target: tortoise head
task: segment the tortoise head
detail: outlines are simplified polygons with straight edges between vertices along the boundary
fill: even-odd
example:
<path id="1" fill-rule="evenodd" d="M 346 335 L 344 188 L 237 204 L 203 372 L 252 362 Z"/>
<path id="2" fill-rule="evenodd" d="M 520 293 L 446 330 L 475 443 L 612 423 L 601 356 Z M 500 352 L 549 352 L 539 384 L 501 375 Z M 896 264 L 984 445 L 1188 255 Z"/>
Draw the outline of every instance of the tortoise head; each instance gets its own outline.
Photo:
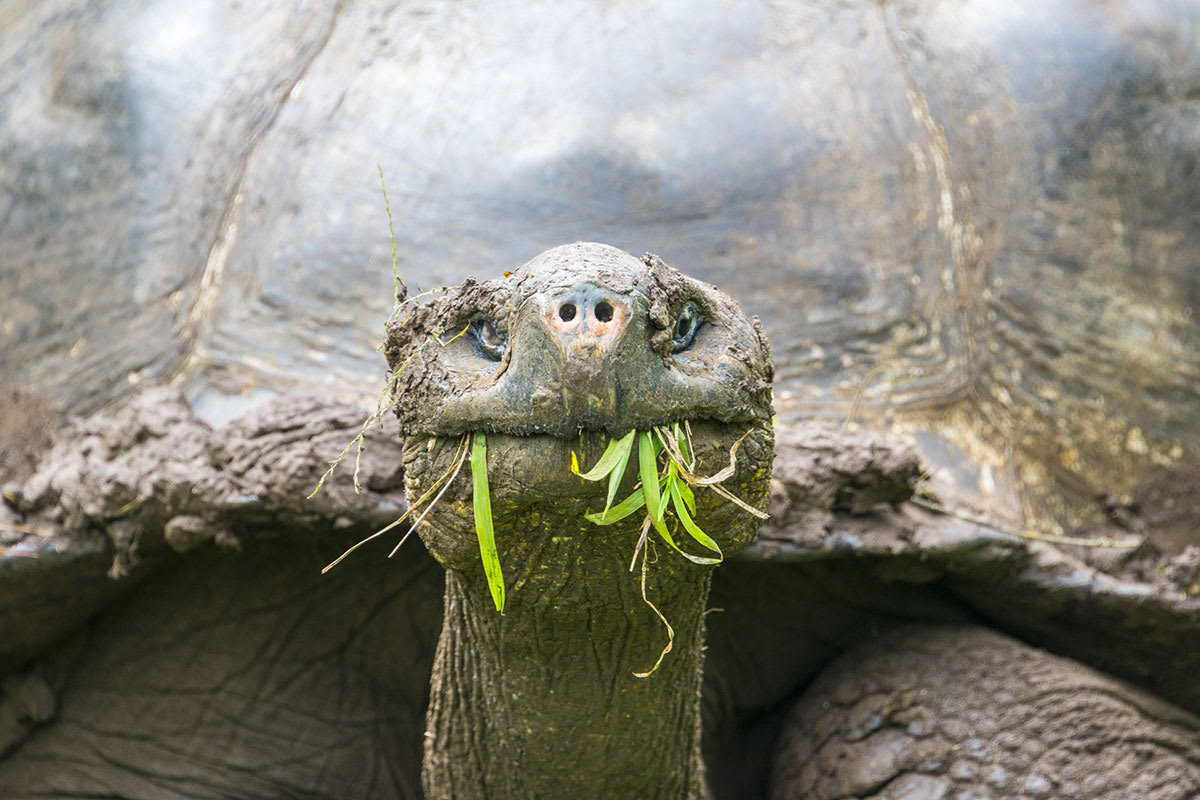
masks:
<path id="1" fill-rule="evenodd" d="M 497 536 L 513 547 L 532 538 L 529 519 L 557 518 L 556 535 L 567 529 L 587 530 L 589 542 L 597 539 L 595 527 L 581 520 L 604 505 L 606 486 L 582 481 L 570 472 L 573 454 L 586 470 L 611 439 L 630 432 L 687 421 L 698 472 L 712 474 L 729 465 L 732 445 L 743 439 L 730 489 L 764 501 L 771 457 L 771 369 L 768 347 L 757 321 L 749 319 L 730 297 L 671 268 L 653 255 L 638 258 L 606 245 L 580 243 L 551 249 L 502 278 L 482 283 L 469 280 L 391 324 L 385 352 L 394 374 L 394 405 L 406 443 L 405 465 L 410 501 L 415 504 L 461 455 L 464 434 L 485 432 L 497 532 L 512 526 L 522 530 L 522 537 Z M 448 567 L 478 568 L 479 556 L 465 482 L 452 487 L 421 533 L 432 552 Z M 737 551 L 754 537 L 757 521 L 710 493 L 697 491 L 697 502 L 727 538 L 724 545 Z M 638 469 L 628 470 L 626 495 L 635 488 Z"/>
<path id="2" fill-rule="evenodd" d="M 391 326 L 386 353 L 391 369 L 406 372 L 397 380 L 396 407 L 403 435 L 452 435 L 479 430 L 520 435 L 543 434 L 566 438 L 580 431 L 604 431 L 617 437 L 628 430 L 687 419 L 703 419 L 744 426 L 769 423 L 771 367 L 767 344 L 757 320 L 750 320 L 726 294 L 680 273 L 649 253 L 640 259 L 606 245 L 579 243 L 550 249 L 502 279 L 479 283 L 471 280 Z"/>

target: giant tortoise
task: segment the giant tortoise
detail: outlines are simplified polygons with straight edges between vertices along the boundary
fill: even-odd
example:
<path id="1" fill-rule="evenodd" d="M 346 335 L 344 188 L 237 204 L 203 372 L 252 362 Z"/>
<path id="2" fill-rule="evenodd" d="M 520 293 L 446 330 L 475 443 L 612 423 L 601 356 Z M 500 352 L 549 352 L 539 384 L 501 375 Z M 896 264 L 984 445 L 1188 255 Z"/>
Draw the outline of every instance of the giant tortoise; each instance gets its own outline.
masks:
<path id="1" fill-rule="evenodd" d="M 1192 4 L 847 2 L 800 10 L 767 4 L 456 4 L 63 2 L 0 7 L 0 377 L 5 414 L 0 419 L 0 797 L 758 796 L 836 798 L 1191 797 L 1200 786 L 1200 538 L 1196 535 L 1200 392 L 1196 214 L 1200 13 Z M 639 516 L 608 528 L 579 518 L 606 505 L 605 486 L 569 474 L 571 450 L 585 475 L 611 439 L 639 430 L 669 469 L 670 425 L 687 422 L 698 477 L 722 470 L 740 436 L 728 489 L 766 520 L 713 492 L 695 485 L 695 519 L 728 559 L 718 567 L 686 562 L 655 529 L 631 575 Z M 483 566 L 465 438 L 484 432 L 505 613 Z M 321 573 L 346 548 L 427 502 L 437 483 L 443 494 L 412 540 L 388 560 L 403 524 Z M 398 272 L 410 286 L 383 346 L 391 378 L 375 350 L 397 295 L 376 165 L 387 177 Z M 381 397 L 385 422 L 311 500 L 308 495 Z M 706 546 L 670 527 L 693 557 Z"/>

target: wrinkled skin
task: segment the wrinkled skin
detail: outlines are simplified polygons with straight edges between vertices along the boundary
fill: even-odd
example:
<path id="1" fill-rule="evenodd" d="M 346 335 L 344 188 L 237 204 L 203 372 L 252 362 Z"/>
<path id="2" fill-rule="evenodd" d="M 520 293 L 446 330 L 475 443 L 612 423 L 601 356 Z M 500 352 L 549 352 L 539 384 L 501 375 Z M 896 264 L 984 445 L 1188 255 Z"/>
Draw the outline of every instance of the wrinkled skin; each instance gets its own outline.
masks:
<path id="1" fill-rule="evenodd" d="M 718 797 L 777 795 L 1067 796 L 1083 773 L 1149 797 L 1187 796 L 1196 783 L 1192 713 L 1200 710 L 1200 551 L 1197 546 L 1197 283 L 1197 7 L 1186 0 L 768 4 L 621 3 L 604 5 L 387 2 L 212 4 L 56 0 L 7 6 L 0 29 L 0 382 L 23 387 L 0 400 L 0 670 L 0 793 L 18 797 L 417 797 L 429 674 L 443 614 L 441 568 L 408 543 L 392 563 L 368 549 L 320 580 L 315 569 L 400 512 L 402 451 L 393 434 L 371 439 L 361 496 L 342 478 L 304 499 L 379 393 L 378 327 L 392 303 L 386 230 L 375 165 L 388 176 L 401 272 L 416 290 L 498 275 L 548 246 L 585 237 L 658 252 L 762 317 L 776 354 L 777 447 L 767 522 L 758 541 L 713 574 L 703 692 L 705 772 Z M 1018 526 L 1140 540 L 1135 552 L 1022 541 L 905 503 L 923 469 L 944 499 Z M 1042 693 L 1033 699 L 976 676 L 1029 662 Z M 922 460 L 875 429 L 912 434 Z M 71 429 L 54 414 L 100 411 Z M 908 622 L 973 626 L 913 632 Z M 170 380 L 186 397 L 140 387 Z"/>
<path id="2" fill-rule="evenodd" d="M 993 632 L 975 629 L 918 627 L 884 636 L 842 657 L 820 678 L 792 712 L 772 770 L 770 797 L 823 800 L 850 797 L 895 798 L 942 798 L 962 792 L 978 797 L 1081 797 L 1097 800 L 1128 798 L 1185 798 L 1200 790 L 1200 719 L 1179 713 L 1152 696 L 1073 663 L 1018 644 Z"/>

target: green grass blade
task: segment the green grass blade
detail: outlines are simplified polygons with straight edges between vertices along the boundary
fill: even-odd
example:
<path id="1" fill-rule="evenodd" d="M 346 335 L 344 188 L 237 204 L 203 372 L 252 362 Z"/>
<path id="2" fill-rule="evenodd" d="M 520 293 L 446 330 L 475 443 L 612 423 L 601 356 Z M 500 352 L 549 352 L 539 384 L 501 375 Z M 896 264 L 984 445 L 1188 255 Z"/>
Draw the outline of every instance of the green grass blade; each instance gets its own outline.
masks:
<path id="1" fill-rule="evenodd" d="M 688 484 L 682 480 L 677 480 L 676 483 L 677 488 L 685 502 L 688 509 L 692 514 L 696 514 L 696 508 L 694 492 Z"/>
<path id="2" fill-rule="evenodd" d="M 484 432 L 476 432 L 474 435 L 470 460 L 473 483 L 473 506 L 476 529 L 484 570 L 494 603 L 498 611 L 503 614 L 505 599 L 505 587 L 495 541 L 486 464 L 486 441 Z"/>
<path id="3" fill-rule="evenodd" d="M 648 431 L 640 433 L 638 445 L 639 453 L 639 471 L 645 497 L 645 504 L 649 515 L 656 525 L 662 523 L 664 510 L 659 483 L 657 463 L 657 453 L 651 433 Z"/>
<path id="4" fill-rule="evenodd" d="M 695 498 L 693 491 L 682 476 L 679 467 L 672 458 L 668 466 L 668 473 L 669 489 L 672 491 L 678 491 L 682 498 L 685 502 L 688 510 L 694 515 L 696 511 Z"/>
<path id="5" fill-rule="evenodd" d="M 655 523 L 654 527 L 664 541 L 677 552 L 690 561 L 697 564 L 704 565 L 715 565 L 721 563 L 722 558 L 717 558 L 698 556 L 693 555 L 680 548 L 676 543 L 664 523 Z"/>
<path id="6" fill-rule="evenodd" d="M 636 430 L 632 430 L 618 441 L 610 443 L 610 449 L 614 443 L 619 447 L 618 460 L 613 466 L 610 474 L 605 509 L 606 513 L 611 506 L 619 487 L 632 452 L 632 448 Z"/>
<path id="7" fill-rule="evenodd" d="M 610 441 L 599 461 L 587 473 L 579 473 L 577 462 L 573 460 L 572 471 L 584 480 L 597 481 L 608 475 L 619 465 L 623 473 L 624 465 L 628 460 L 636 431 L 631 430 L 627 435 L 618 440 L 614 439 Z"/>
<path id="8" fill-rule="evenodd" d="M 643 507 L 645 503 L 645 497 L 642 489 L 638 488 L 635 492 L 615 506 L 606 509 L 601 513 L 585 513 L 585 519 L 597 525 L 610 525 L 632 514 Z"/>
<path id="9" fill-rule="evenodd" d="M 680 489 L 680 481 L 676 480 L 670 482 L 671 498 L 675 512 L 684 528 L 693 539 L 710 550 L 717 553 L 719 557 L 723 559 L 722 551 L 717 543 L 697 526 L 688 512 L 687 506 Z"/>

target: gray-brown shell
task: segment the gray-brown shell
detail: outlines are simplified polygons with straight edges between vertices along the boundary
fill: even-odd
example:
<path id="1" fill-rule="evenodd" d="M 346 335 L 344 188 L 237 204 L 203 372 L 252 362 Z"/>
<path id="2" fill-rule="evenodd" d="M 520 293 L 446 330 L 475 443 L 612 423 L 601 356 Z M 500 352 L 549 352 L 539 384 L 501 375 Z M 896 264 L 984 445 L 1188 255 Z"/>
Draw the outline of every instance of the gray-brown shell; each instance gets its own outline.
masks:
<path id="1" fill-rule="evenodd" d="M 493 276 L 562 241 L 603 240 L 630 252 L 652 251 L 727 292 L 762 320 L 777 359 L 776 410 L 783 425 L 815 415 L 909 434 L 933 468 L 937 490 L 1016 524 L 1069 527 L 1131 512 L 1200 459 L 1200 344 L 1196 165 L 1197 9 L 1189 3 L 1088 4 L 1023 0 L 1005 5 L 854 1 L 819 7 L 729 3 L 697 16 L 683 4 L 595 6 L 584 11 L 540 1 L 509 18 L 484 1 L 414 10 L 365 3 L 256 3 L 252 21 L 235 5 L 187 7 L 149 0 L 131 5 L 31 4 L 0 22 L 7 47 L 0 71 L 0 348 L 0 381 L 30 387 L 63 411 L 94 410 L 154 379 L 171 379 L 215 423 L 290 387 L 361 401 L 379 395 L 378 326 L 393 303 L 387 224 L 376 166 L 387 176 L 400 272 L 415 291 Z M 531 42 L 526 18 L 559 35 Z"/>

